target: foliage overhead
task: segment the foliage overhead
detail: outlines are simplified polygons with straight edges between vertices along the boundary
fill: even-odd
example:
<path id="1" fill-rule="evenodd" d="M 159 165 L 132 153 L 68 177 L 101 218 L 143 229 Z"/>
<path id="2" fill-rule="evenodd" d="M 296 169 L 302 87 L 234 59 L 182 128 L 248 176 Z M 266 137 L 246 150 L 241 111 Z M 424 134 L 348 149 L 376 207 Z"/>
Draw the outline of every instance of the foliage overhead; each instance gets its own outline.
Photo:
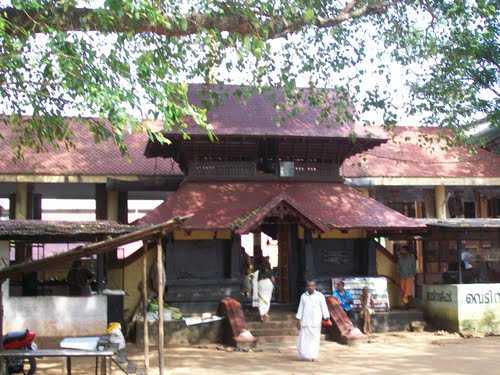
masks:
<path id="1" fill-rule="evenodd" d="M 108 120 L 81 119 L 98 140 L 111 136 L 124 152 L 123 136 L 132 128 L 149 131 L 139 119 L 161 119 L 166 129 L 185 128 L 185 119 L 190 118 L 210 131 L 205 114 L 211 103 L 196 107 L 187 100 L 187 81 L 221 83 L 233 79 L 250 87 L 237 92 L 243 97 L 252 91 L 263 92 L 268 87 L 282 87 L 290 104 L 305 100 L 319 107 L 325 116 L 335 113 L 337 122 L 357 120 L 361 112 L 377 110 L 383 113 L 386 126 L 399 120 L 393 104 L 395 93 L 377 84 L 369 84 L 366 77 L 377 77 L 382 82 L 391 83 L 391 68 L 395 62 L 405 68 L 409 93 L 405 109 L 408 114 L 423 114 L 429 123 L 455 129 L 456 139 L 464 139 L 466 132 L 479 121 L 500 127 L 499 36 L 500 5 L 497 0 L 423 0 L 413 1 L 383 0 L 271 0 L 156 0 L 104 0 L 85 3 L 72 0 L 0 0 L 0 109 L 8 114 L 8 125 L 16 135 L 16 149 L 20 154 L 24 148 L 42 149 L 47 146 L 71 142 L 71 129 L 62 117 L 69 114 L 86 115 Z M 335 88 L 339 99 L 333 112 L 322 88 Z M 346 103 L 353 103 L 359 112 L 345 111 Z M 305 82 L 312 90 L 296 90 L 300 82 Z M 19 120 L 25 112 L 33 115 L 29 121 Z M 150 132 L 150 136 L 166 141 L 161 136 Z"/>

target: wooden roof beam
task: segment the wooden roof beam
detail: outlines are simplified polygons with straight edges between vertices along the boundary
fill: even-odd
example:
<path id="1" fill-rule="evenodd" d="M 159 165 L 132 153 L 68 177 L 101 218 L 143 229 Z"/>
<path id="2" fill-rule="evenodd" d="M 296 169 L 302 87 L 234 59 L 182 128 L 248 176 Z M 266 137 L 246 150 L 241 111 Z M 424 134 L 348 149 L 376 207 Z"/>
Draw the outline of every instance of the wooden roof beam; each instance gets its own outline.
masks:
<path id="1" fill-rule="evenodd" d="M 176 217 L 162 223 L 148 227 L 110 239 L 79 247 L 64 253 L 59 254 L 39 260 L 17 264 L 4 268 L 0 270 L 0 282 L 19 274 L 31 272 L 50 267 L 57 263 L 69 262 L 80 258 L 112 251 L 119 247 L 132 242 L 149 239 L 162 236 L 167 232 L 171 232 L 182 225 L 190 216 L 185 216 L 181 217 Z"/>

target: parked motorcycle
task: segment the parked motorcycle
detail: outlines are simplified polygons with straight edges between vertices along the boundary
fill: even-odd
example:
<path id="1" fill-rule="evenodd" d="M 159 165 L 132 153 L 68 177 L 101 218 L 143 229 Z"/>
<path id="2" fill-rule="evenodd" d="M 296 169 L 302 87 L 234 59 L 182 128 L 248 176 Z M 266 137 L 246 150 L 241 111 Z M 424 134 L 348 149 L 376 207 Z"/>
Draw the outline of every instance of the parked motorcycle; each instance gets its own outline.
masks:
<path id="1" fill-rule="evenodd" d="M 11 332 L 3 336 L 3 350 L 19 350 L 36 351 L 38 347 L 34 341 L 36 334 L 30 330 Z M 16 374 L 33 375 L 36 371 L 36 359 L 33 357 L 17 358 L 19 357 L 7 357 L 6 360 L 8 374 Z"/>

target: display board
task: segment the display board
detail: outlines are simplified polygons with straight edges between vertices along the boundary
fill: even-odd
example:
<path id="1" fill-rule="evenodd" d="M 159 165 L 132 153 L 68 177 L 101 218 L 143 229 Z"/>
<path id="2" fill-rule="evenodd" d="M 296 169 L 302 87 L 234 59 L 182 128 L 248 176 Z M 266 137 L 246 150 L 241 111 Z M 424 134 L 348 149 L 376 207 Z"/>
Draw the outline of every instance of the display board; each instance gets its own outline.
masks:
<path id="1" fill-rule="evenodd" d="M 388 291 L 387 280 L 385 277 L 345 277 L 343 278 L 332 278 L 332 290 L 335 290 L 335 285 L 340 281 L 344 281 L 346 290 L 350 292 L 354 299 L 353 307 L 356 311 L 361 309 L 361 299 L 362 289 L 367 286 L 374 302 L 374 310 L 378 312 L 384 312 L 389 311 L 390 307 Z"/>

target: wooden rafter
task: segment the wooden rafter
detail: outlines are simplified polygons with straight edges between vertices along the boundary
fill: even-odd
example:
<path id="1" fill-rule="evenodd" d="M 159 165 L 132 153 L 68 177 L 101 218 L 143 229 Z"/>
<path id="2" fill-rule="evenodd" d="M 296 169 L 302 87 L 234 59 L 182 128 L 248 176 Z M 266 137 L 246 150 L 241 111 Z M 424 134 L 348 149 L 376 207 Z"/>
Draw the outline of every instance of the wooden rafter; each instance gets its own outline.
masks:
<path id="1" fill-rule="evenodd" d="M 183 217 L 176 217 L 165 222 L 145 228 L 113 238 L 79 247 L 64 253 L 59 254 L 39 260 L 27 262 L 6 267 L 0 270 L 0 282 L 19 274 L 31 272 L 50 267 L 53 267 L 54 264 L 71 262 L 73 260 L 83 257 L 87 257 L 96 254 L 100 254 L 115 250 L 116 248 L 132 242 L 144 240 L 160 236 L 165 233 L 173 230 L 178 227 L 191 216 L 185 216 Z"/>

